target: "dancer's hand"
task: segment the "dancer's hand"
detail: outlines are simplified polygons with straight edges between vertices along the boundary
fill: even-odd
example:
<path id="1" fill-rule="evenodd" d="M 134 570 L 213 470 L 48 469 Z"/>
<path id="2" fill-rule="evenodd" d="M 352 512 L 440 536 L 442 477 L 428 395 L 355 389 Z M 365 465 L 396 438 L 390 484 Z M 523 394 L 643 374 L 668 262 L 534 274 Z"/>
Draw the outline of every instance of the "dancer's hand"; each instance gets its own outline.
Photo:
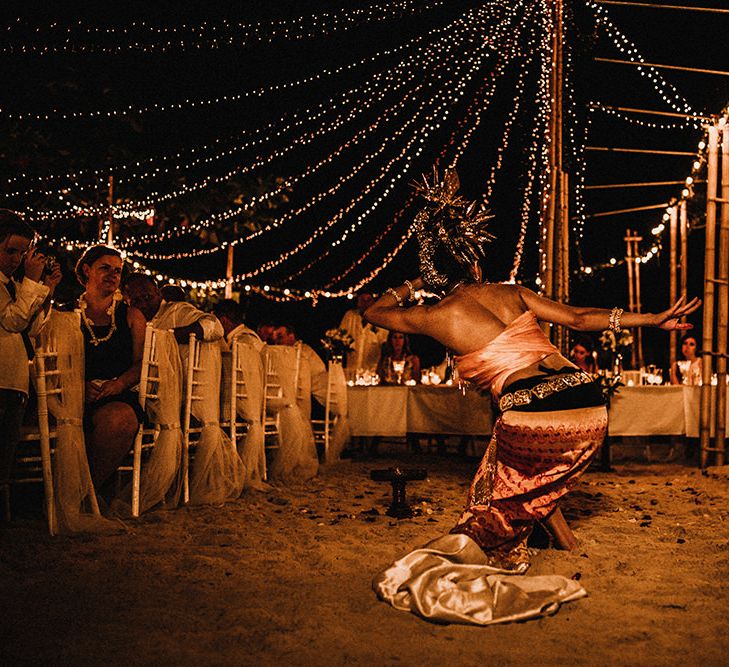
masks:
<path id="1" fill-rule="evenodd" d="M 685 297 L 681 297 L 672 307 L 667 310 L 655 315 L 655 326 L 668 331 L 693 329 L 693 325 L 687 322 L 678 322 L 681 318 L 697 310 L 701 305 L 701 301 L 697 296 L 686 304 Z"/>

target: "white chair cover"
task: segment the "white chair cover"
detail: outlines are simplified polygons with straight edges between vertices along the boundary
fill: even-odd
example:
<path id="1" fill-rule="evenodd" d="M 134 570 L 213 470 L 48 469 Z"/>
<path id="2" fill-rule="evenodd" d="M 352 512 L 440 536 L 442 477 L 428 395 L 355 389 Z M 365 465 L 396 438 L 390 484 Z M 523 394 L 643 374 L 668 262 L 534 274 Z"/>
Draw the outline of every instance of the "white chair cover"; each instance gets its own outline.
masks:
<path id="1" fill-rule="evenodd" d="M 141 473 L 140 496 L 140 513 L 148 510 L 161 503 L 166 507 L 173 508 L 179 504 L 182 488 L 181 468 L 182 458 L 182 434 L 180 420 L 180 409 L 182 401 L 182 384 L 183 374 L 178 345 L 172 332 L 168 331 L 155 330 L 156 363 L 151 369 L 151 373 L 159 377 L 159 382 L 152 383 L 152 393 L 156 394 L 156 398 L 146 398 L 145 411 L 151 424 L 159 429 L 152 452 Z M 127 502 L 132 493 L 130 485 L 121 495 Z"/>
<path id="2" fill-rule="evenodd" d="M 312 393 L 323 405 L 325 401 L 327 381 L 331 383 L 331 411 L 337 417 L 330 435 L 329 449 L 327 453 L 327 463 L 339 461 L 342 453 L 351 436 L 351 431 L 348 416 L 347 389 L 346 379 L 342 363 L 333 360 L 329 365 L 328 375 L 323 376 L 320 381 L 313 383 Z M 323 388 L 320 386 L 323 379 Z"/>
<path id="3" fill-rule="evenodd" d="M 292 346 L 266 346 L 264 353 L 269 355 L 274 371 L 278 376 L 283 392 L 283 404 L 280 411 L 281 446 L 276 450 L 270 469 L 271 478 L 287 481 L 301 481 L 309 479 L 318 473 L 318 459 L 311 424 L 297 404 L 296 372 L 297 368 L 297 350 Z"/>
<path id="4" fill-rule="evenodd" d="M 41 349 L 48 348 L 57 350 L 57 368 L 59 375 L 47 375 L 47 391 L 62 388 L 62 393 L 49 393 L 47 397 L 49 413 L 55 417 L 57 437 L 53 470 L 54 492 L 59 533 L 94 532 L 118 532 L 122 525 L 85 510 L 85 506 L 94 492 L 87 460 L 83 427 L 84 397 L 84 343 L 81 331 L 79 314 L 75 312 L 69 313 L 53 310 L 40 336 Z"/>
<path id="5" fill-rule="evenodd" d="M 244 465 L 229 437 L 220 427 L 220 403 L 221 371 L 222 364 L 220 344 L 216 342 L 199 342 L 200 348 L 199 364 L 202 370 L 196 372 L 195 378 L 202 383 L 192 391 L 201 398 L 192 402 L 192 413 L 200 423 L 202 427 L 190 473 L 190 503 L 195 504 L 221 503 L 229 499 L 234 499 L 239 497 L 243 489 L 246 477 Z"/>
<path id="6" fill-rule="evenodd" d="M 248 422 L 248 429 L 237 445 L 238 453 L 244 465 L 246 472 L 245 486 L 261 490 L 270 489 L 269 485 L 265 484 L 265 441 L 262 420 L 262 414 L 264 383 L 264 368 L 262 356 L 253 345 L 242 340 L 234 339 L 230 347 L 236 346 L 240 365 L 245 383 L 245 396 L 238 396 L 236 403 L 237 414 Z M 223 382 L 222 386 L 223 398 L 222 405 L 229 405 L 231 386 L 230 378 L 232 357 L 226 353 L 223 358 Z"/>

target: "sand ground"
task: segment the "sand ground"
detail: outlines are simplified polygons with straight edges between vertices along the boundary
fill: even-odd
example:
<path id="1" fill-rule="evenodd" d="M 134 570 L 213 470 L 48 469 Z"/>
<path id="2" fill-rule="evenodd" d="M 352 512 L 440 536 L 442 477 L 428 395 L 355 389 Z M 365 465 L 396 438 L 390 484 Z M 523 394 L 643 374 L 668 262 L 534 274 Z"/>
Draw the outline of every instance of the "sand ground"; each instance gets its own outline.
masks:
<path id="1" fill-rule="evenodd" d="M 248 494 L 222 507 L 198 507 L 151 513 L 129 524 L 128 532 L 114 536 L 47 537 L 41 517 L 25 517 L 0 532 L 0 658 L 2 664 L 125 665 L 630 665 L 724 665 L 729 664 L 729 467 L 711 469 L 707 474 L 680 464 L 620 465 L 611 473 L 589 471 L 562 507 L 581 543 L 575 553 L 544 549 L 534 553 L 531 572 L 579 577 L 590 597 L 563 606 L 557 615 L 533 621 L 482 628 L 456 625 L 435 625 L 380 603 L 371 590 L 371 576 L 408 551 L 449 530 L 459 513 L 477 460 L 450 455 L 410 455 L 397 445 L 375 460 L 342 462 L 302 485 Z M 400 522 L 385 515 L 390 495 L 389 485 L 369 481 L 369 470 L 394 465 L 427 467 L 429 479 L 409 484 L 408 497 L 420 515 Z"/>

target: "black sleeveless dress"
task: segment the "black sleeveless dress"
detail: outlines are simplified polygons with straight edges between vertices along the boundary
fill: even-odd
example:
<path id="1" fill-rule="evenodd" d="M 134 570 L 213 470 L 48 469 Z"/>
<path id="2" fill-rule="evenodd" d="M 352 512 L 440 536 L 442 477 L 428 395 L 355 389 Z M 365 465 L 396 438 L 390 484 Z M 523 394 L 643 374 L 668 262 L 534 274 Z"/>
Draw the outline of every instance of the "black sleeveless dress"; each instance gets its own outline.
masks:
<path id="1" fill-rule="evenodd" d="M 116 308 L 115 316 L 116 330 L 109 339 L 94 346 L 90 333 L 82 320 L 81 329 L 84 337 L 85 357 L 85 378 L 87 382 L 94 380 L 110 380 L 118 377 L 130 368 L 133 363 L 133 344 L 131 331 L 127 322 L 128 306 L 121 301 Z M 109 396 L 92 403 L 86 403 L 84 419 L 86 427 L 90 426 L 90 420 L 96 410 L 109 403 L 120 402 L 130 405 L 134 410 L 139 423 L 143 423 L 144 413 L 139 403 L 139 398 L 137 393 L 127 389 L 120 394 Z M 97 339 L 103 338 L 110 332 L 111 324 L 101 326 L 91 325 Z"/>

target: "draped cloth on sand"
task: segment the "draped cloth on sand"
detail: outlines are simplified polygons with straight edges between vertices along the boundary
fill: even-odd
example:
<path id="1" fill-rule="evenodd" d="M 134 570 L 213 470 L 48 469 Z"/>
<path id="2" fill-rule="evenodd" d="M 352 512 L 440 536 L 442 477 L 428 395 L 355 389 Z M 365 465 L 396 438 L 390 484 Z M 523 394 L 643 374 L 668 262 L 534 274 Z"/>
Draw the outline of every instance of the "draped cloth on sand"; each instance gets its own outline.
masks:
<path id="1" fill-rule="evenodd" d="M 193 388 L 193 394 L 199 398 L 192 401 L 192 413 L 202 427 L 201 434 L 196 446 L 190 473 L 190 503 L 195 504 L 221 503 L 239 497 L 245 484 L 246 474 L 244 464 L 229 437 L 220 427 L 220 394 L 222 367 L 221 350 L 219 342 L 199 342 L 199 357 L 196 362 L 200 370 L 195 370 L 195 379 L 201 383 Z"/>
<path id="2" fill-rule="evenodd" d="M 319 464 L 311 425 L 297 403 L 297 354 L 295 348 L 290 346 L 266 346 L 265 353 L 270 361 L 273 372 L 277 375 L 282 389 L 283 397 L 275 401 L 268 401 L 267 409 L 278 411 L 280 418 L 280 447 L 274 450 L 274 457 L 269 471 L 271 478 L 287 482 L 308 480 L 317 474 Z"/>
<path id="3" fill-rule="evenodd" d="M 338 361 L 330 361 L 328 365 L 328 373 L 326 377 L 331 386 L 330 405 L 331 412 L 336 418 L 330 433 L 330 443 L 326 462 L 331 463 L 340 460 L 341 453 L 345 448 L 351 437 L 351 430 L 348 415 L 347 388 L 346 379 L 342 364 Z M 326 385 L 322 387 L 320 383 L 314 383 L 312 389 L 312 394 L 324 405 L 326 397 Z"/>
<path id="4" fill-rule="evenodd" d="M 150 376 L 159 379 L 149 381 L 149 395 L 145 402 L 145 411 L 148 421 L 156 430 L 154 446 L 148 459 L 143 465 L 140 482 L 140 512 L 145 512 L 157 506 L 172 508 L 179 506 L 182 488 L 182 454 L 183 446 L 180 416 L 180 406 L 182 402 L 182 382 L 183 374 L 178 345 L 172 331 L 154 330 L 155 362 L 150 368 Z M 131 483 L 122 490 L 113 503 L 113 509 L 120 514 L 130 514 Z"/>
<path id="5" fill-rule="evenodd" d="M 408 610 L 434 622 L 456 622 L 482 625 L 530 618 L 552 613 L 563 603 L 587 595 L 578 583 L 558 575 L 533 577 L 523 576 L 529 564 L 526 543 L 535 521 L 546 518 L 556 506 L 557 501 L 571 489 L 601 443 L 607 428 L 607 414 L 604 406 L 549 412 L 506 412 L 496 422 L 493 435 L 469 492 L 468 505 L 451 533 L 415 550 L 375 577 L 372 585 L 379 597 L 398 609 Z"/>
<path id="6" fill-rule="evenodd" d="M 232 340 L 231 351 L 235 345 L 245 384 L 245 392 L 236 398 L 236 413 L 247 422 L 247 431 L 238 439 L 237 450 L 246 471 L 245 487 L 262 490 L 271 489 L 263 480 L 265 476 L 265 464 L 264 433 L 262 421 L 263 394 L 264 388 L 264 370 L 263 361 L 260 353 L 253 344 L 245 342 L 245 338 Z M 231 385 L 232 355 L 225 352 L 223 359 L 222 405 L 226 406 L 230 404 L 232 389 Z M 229 415 L 224 415 L 225 419 L 229 419 Z"/>
<path id="7" fill-rule="evenodd" d="M 55 419 L 56 441 L 53 471 L 54 500 L 59 532 L 65 534 L 84 532 L 117 532 L 124 527 L 87 510 L 90 498 L 94 492 L 86 454 L 83 426 L 84 398 L 84 343 L 78 312 L 69 313 L 52 310 L 49 319 L 40 336 L 41 349 L 57 351 L 56 369 L 52 357 L 46 358 L 46 371 L 58 370 L 57 374 L 52 373 L 46 376 L 47 399 L 49 412 Z M 61 393 L 52 393 L 59 388 Z"/>

